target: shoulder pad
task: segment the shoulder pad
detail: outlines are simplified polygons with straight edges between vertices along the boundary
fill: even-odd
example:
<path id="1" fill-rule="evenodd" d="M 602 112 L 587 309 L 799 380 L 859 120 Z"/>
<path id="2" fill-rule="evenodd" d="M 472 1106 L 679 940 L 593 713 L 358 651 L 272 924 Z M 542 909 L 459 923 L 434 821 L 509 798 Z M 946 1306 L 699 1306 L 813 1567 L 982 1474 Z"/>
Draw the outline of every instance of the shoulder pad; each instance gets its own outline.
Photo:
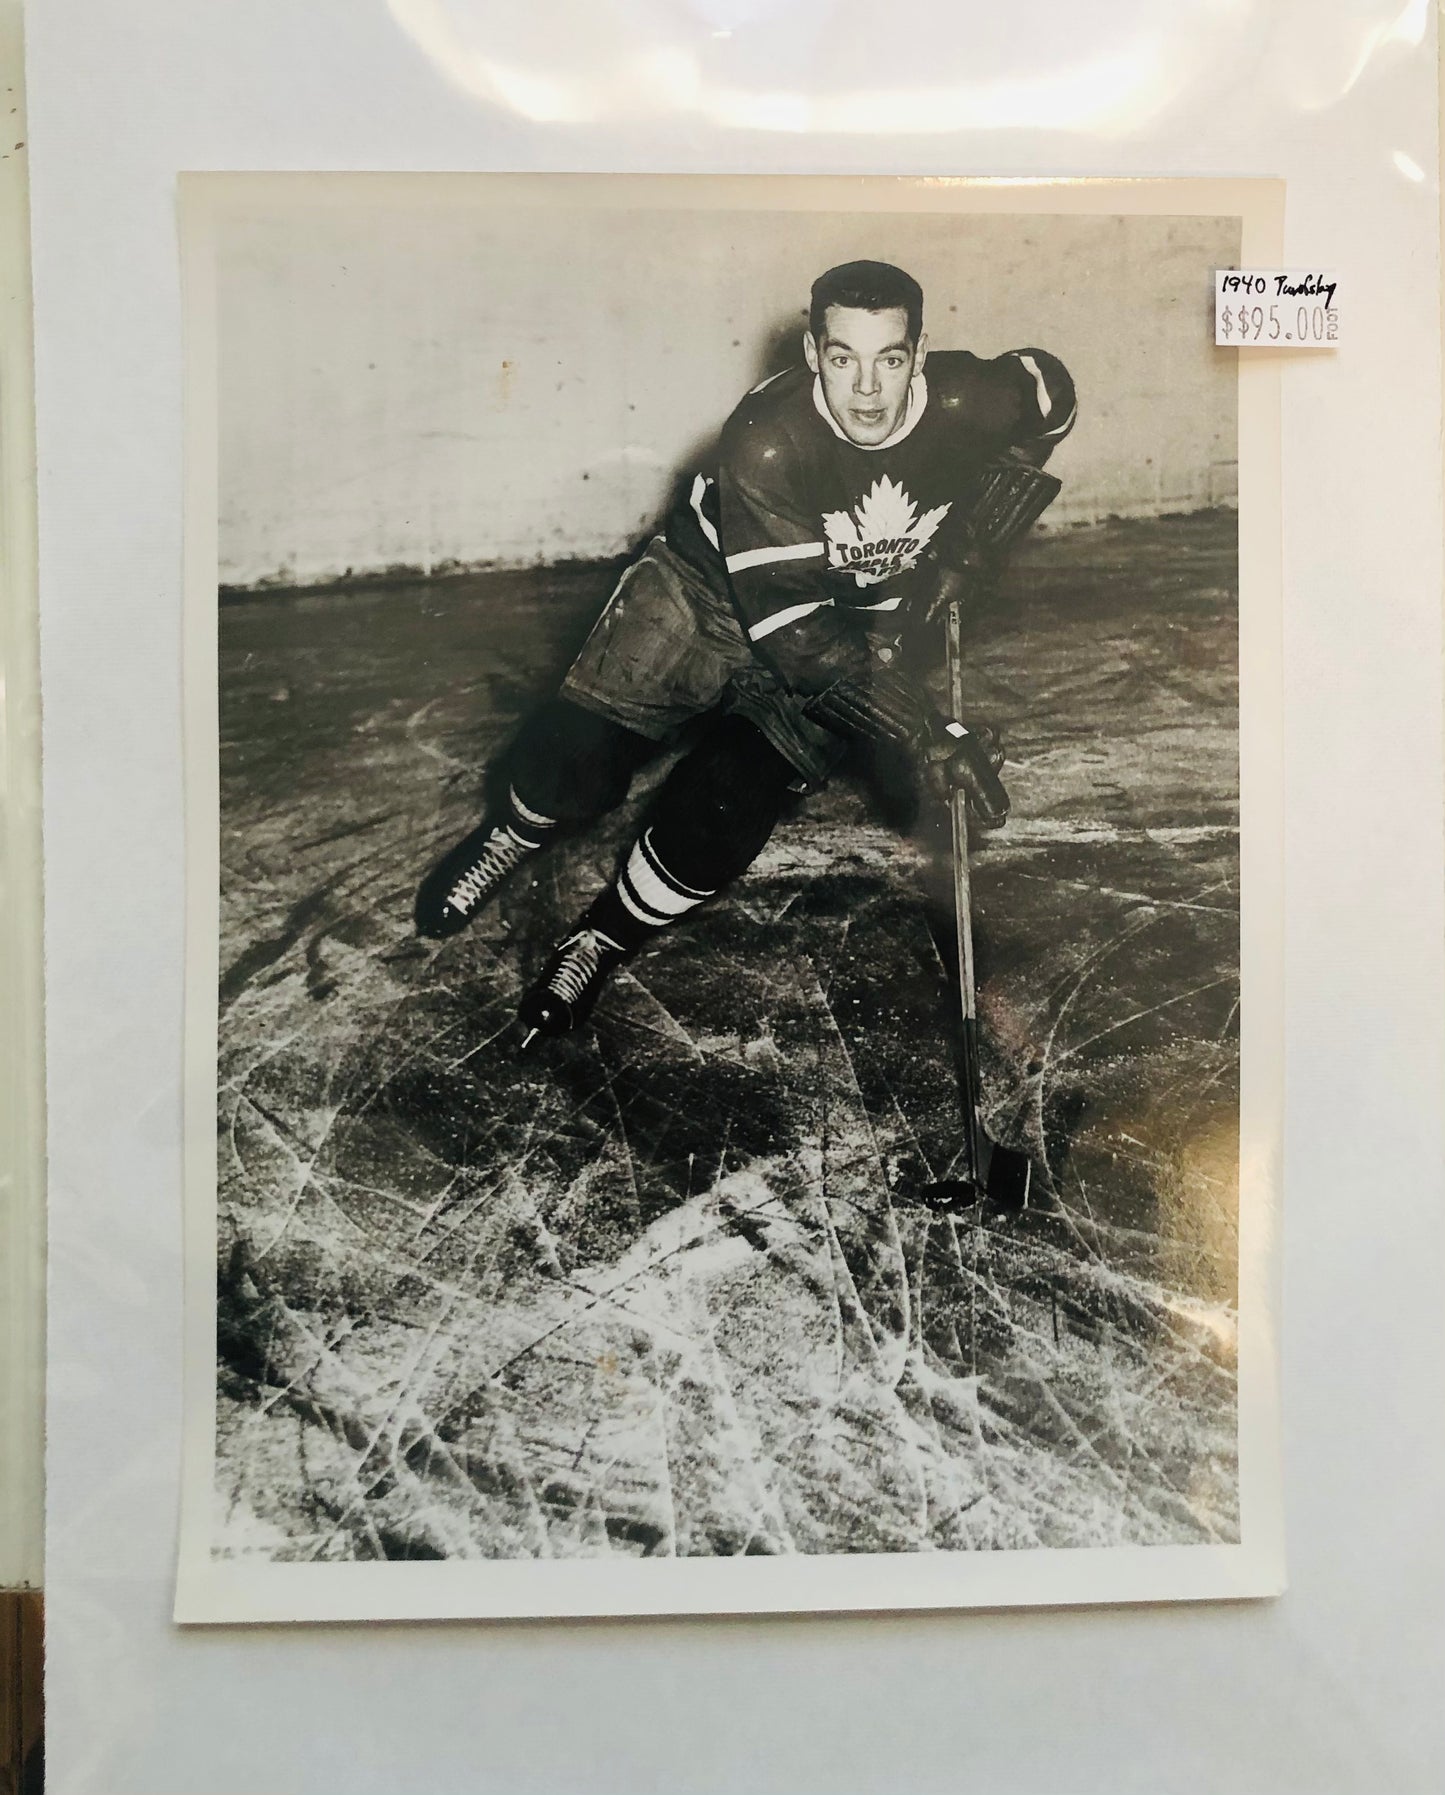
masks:
<path id="1" fill-rule="evenodd" d="M 1075 389 L 1068 371 L 1057 357 L 1039 348 L 1030 347 L 1008 351 L 991 365 L 1007 372 L 1016 399 L 1012 433 L 1016 441 L 1058 441 L 1072 428 L 1076 411 Z"/>
<path id="2" fill-rule="evenodd" d="M 767 472 L 780 461 L 786 461 L 796 441 L 800 411 L 806 401 L 802 422 L 805 427 L 812 414 L 811 375 L 802 381 L 799 376 L 807 370 L 790 369 L 769 378 L 747 393 L 725 423 L 719 442 L 719 459 L 738 475 L 755 478 Z"/>

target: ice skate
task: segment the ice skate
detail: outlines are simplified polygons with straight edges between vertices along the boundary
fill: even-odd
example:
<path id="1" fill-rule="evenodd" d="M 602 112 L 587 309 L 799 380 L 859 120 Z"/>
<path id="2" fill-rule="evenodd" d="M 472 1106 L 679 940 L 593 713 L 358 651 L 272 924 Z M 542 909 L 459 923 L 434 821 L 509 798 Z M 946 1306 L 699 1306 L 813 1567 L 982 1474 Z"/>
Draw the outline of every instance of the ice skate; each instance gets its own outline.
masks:
<path id="1" fill-rule="evenodd" d="M 530 1032 L 556 1036 L 573 1030 L 586 1018 L 610 974 L 629 957 L 623 948 L 600 930 L 583 926 L 563 941 L 519 1006 L 519 1019 Z"/>
<path id="2" fill-rule="evenodd" d="M 519 838 L 507 825 L 482 824 L 453 848 L 423 880 L 415 902 L 415 924 L 419 934 L 432 939 L 448 938 L 465 928 L 521 863 L 539 851 L 537 846 Z"/>

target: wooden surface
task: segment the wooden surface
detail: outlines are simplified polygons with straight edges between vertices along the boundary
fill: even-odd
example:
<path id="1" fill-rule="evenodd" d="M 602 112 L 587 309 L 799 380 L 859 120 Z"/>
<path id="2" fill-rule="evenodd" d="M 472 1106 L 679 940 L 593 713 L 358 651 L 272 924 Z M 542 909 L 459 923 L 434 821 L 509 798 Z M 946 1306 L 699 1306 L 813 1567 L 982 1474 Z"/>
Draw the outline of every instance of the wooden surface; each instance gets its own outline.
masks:
<path id="1" fill-rule="evenodd" d="M 40 1740 L 42 1728 L 43 1615 L 42 1600 L 37 1593 L 0 1593 L 0 1795 L 36 1795 L 39 1783 L 24 1780 L 25 1759 Z"/>

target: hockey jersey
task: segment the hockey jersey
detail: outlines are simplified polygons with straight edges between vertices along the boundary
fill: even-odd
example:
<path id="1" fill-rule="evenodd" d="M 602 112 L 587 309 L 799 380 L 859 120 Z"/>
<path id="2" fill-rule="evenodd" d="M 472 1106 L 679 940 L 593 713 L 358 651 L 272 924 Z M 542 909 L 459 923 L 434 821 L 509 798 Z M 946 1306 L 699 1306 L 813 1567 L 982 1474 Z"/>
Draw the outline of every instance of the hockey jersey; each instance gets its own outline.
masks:
<path id="1" fill-rule="evenodd" d="M 723 428 L 714 462 L 691 477 L 667 520 L 667 540 L 719 596 L 730 597 L 756 653 L 796 690 L 819 690 L 867 656 L 865 630 L 907 607 L 912 573 L 926 557 L 947 567 L 961 565 L 968 552 L 967 497 L 983 466 L 1011 453 L 1041 466 L 1075 421 L 1074 387 L 1061 361 L 1039 349 L 1021 349 L 987 361 L 967 352 L 934 352 L 913 378 L 902 422 L 885 442 L 865 448 L 848 439 L 827 409 L 820 381 L 801 365 L 772 377 L 746 395 Z"/>

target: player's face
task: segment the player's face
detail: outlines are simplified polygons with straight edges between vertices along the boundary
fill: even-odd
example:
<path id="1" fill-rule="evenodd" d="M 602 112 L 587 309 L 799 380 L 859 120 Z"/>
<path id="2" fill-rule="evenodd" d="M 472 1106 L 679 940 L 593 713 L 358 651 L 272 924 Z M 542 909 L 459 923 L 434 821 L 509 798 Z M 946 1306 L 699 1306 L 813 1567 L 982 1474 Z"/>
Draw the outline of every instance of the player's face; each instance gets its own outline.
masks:
<path id="1" fill-rule="evenodd" d="M 825 313 L 821 338 L 805 332 L 804 343 L 808 365 L 820 378 L 826 405 L 837 424 L 852 443 L 872 447 L 886 440 L 903 421 L 913 374 L 921 367 L 926 348 L 926 337 L 915 343 L 909 340 L 907 312 L 901 307 L 877 312 L 831 305 Z"/>

